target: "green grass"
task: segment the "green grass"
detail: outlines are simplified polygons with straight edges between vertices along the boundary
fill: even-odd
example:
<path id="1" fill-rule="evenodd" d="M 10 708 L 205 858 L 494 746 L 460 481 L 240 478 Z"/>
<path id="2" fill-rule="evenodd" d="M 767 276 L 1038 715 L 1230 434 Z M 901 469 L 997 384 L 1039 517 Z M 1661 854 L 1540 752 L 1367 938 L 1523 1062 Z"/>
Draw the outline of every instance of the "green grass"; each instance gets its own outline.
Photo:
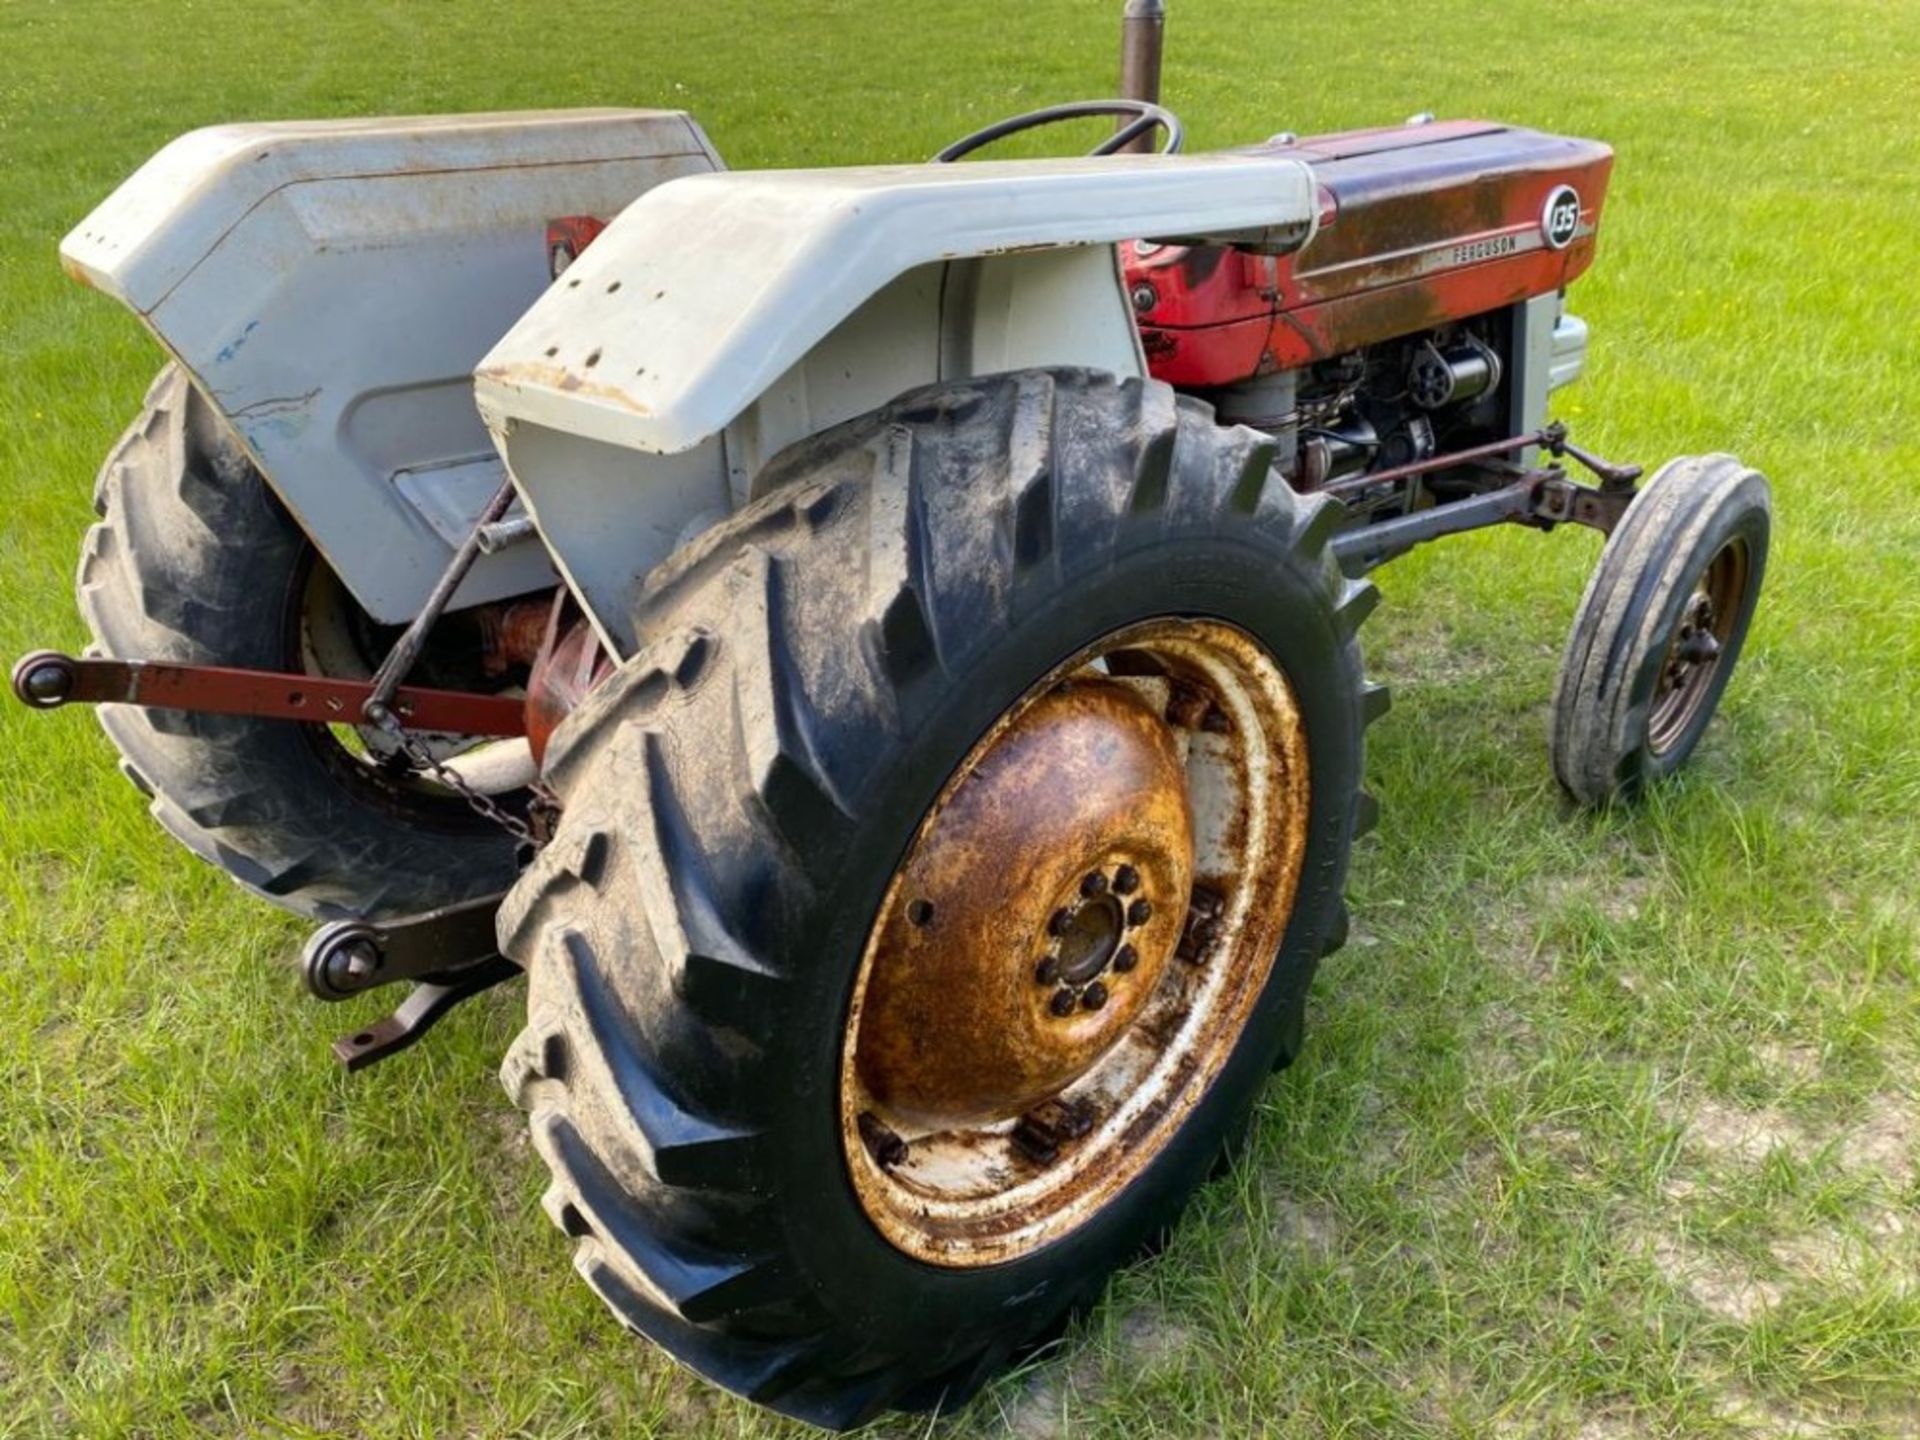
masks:
<path id="1" fill-rule="evenodd" d="M 936 1433 L 959 1435 L 1910 1435 L 1920 1433 L 1920 1030 L 1915 949 L 1920 923 L 1920 591 L 1916 98 L 1920 8 L 1849 0 L 1305 6 L 1177 3 L 1167 89 L 1200 145 L 1439 113 L 1481 113 L 1610 139 L 1620 156 L 1597 269 L 1574 293 L 1596 336 L 1590 376 L 1562 408 L 1595 447 L 1624 458 L 1728 447 L 1773 476 L 1778 524 L 1768 593 L 1741 674 L 1689 777 L 1628 815 L 1570 814 L 1544 766 L 1545 697 L 1595 539 L 1506 533 L 1424 551 L 1386 571 L 1370 656 L 1399 694 L 1369 756 L 1386 821 L 1355 857 L 1355 942 L 1322 970 L 1305 1061 L 1268 1088 L 1248 1163 L 1202 1197 L 1162 1258 L 1127 1273 L 1054 1357 L 998 1384 Z M 357 1079 L 332 1070 L 325 1043 L 355 1017 L 302 999 L 286 961 L 302 934 L 163 838 L 84 715 L 33 718 L 7 705 L 0 741 L 0 1434 L 776 1435 L 791 1428 L 706 1389 L 622 1333 L 567 1268 L 565 1246 L 536 1210 L 542 1178 L 492 1074 L 519 1003 L 512 989 L 468 1007 L 412 1055 Z M 152 150 L 190 126 L 243 118 L 644 102 L 691 107 L 735 165 L 915 158 L 998 114 L 1109 88 L 1112 1 L 488 5 L 231 3 L 140 7 L 0 0 L 1 653 L 83 640 L 68 589 L 94 468 L 157 364 L 132 320 L 58 276 L 56 239 Z"/>

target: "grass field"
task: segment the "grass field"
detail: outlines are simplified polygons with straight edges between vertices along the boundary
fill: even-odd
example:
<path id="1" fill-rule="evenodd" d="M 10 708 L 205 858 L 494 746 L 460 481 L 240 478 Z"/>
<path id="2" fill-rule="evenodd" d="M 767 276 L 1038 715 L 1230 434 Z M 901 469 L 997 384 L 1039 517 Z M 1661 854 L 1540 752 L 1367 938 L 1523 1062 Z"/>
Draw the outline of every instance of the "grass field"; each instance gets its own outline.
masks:
<path id="1" fill-rule="evenodd" d="M 1300 6 L 1177 0 L 1167 90 L 1200 146 L 1440 112 L 1490 115 L 1610 139 L 1620 156 L 1597 268 L 1573 297 L 1597 336 L 1589 377 L 1561 408 L 1595 447 L 1626 459 L 1727 447 L 1770 473 L 1777 497 L 1773 570 L 1746 662 L 1690 776 L 1634 812 L 1590 819 L 1563 806 L 1544 764 L 1545 698 L 1595 539 L 1506 533 L 1423 552 L 1386 571 L 1369 657 L 1398 693 L 1369 758 L 1386 819 L 1355 859 L 1355 941 L 1321 971 L 1304 1061 L 1269 1087 L 1247 1163 L 1204 1195 L 1161 1259 L 1128 1272 L 1055 1355 L 998 1384 L 934 1434 L 1404 1436 L 1920 1435 L 1920 583 L 1920 280 L 1919 5 L 1846 0 Z M 357 1079 L 335 1073 L 325 1043 L 353 1018 L 304 1000 L 285 962 L 303 934 L 163 838 L 86 716 L 31 718 L 9 703 L 0 727 L 0 1435 L 779 1435 L 791 1429 L 700 1385 L 624 1335 L 568 1269 L 566 1246 L 536 1209 L 544 1178 L 493 1075 L 520 1001 L 512 988 L 467 1008 L 413 1054 Z M 1110 89 L 1117 0 L 495 5 L 224 3 L 133 6 L 0 0 L 1 653 L 83 641 L 69 586 L 95 467 L 158 363 L 132 319 L 60 278 L 53 247 L 98 198 L 174 133 L 217 120 L 613 103 L 691 107 L 735 165 L 913 159 L 998 114 Z"/>

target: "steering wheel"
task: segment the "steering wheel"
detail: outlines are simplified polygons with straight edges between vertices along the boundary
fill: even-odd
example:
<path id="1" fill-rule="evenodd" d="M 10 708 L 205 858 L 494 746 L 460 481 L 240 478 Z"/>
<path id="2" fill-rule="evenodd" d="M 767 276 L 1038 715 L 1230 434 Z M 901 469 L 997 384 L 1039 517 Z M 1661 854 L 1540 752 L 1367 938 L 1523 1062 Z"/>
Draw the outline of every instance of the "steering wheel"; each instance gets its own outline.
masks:
<path id="1" fill-rule="evenodd" d="M 1135 117 L 1089 153 L 1094 156 L 1111 155 L 1158 127 L 1166 133 L 1159 154 L 1179 153 L 1184 139 L 1183 125 L 1173 113 L 1156 104 L 1127 98 L 1066 103 L 1013 116 L 963 137 L 932 157 L 934 163 L 949 163 L 1008 136 L 1066 120 L 1098 116 Z"/>

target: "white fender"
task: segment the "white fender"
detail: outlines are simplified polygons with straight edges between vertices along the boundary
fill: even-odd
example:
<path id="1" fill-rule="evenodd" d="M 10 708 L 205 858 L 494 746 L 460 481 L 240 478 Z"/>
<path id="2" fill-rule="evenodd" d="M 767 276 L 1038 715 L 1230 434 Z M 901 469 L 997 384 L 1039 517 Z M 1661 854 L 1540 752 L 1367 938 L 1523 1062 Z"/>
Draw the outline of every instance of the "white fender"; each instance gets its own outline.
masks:
<path id="1" fill-rule="evenodd" d="M 471 371 L 481 356 L 549 285 L 545 224 L 560 215 L 613 215 L 655 183 L 719 167 L 702 132 L 683 112 L 609 109 L 218 126 L 183 136 L 164 148 L 68 235 L 60 250 L 68 272 L 131 307 L 230 420 L 269 482 L 364 607 L 381 622 L 411 619 L 474 516 L 503 480 L 502 464 L 473 406 Z M 552 583 L 552 571 L 541 545 L 529 543 L 482 558 L 455 601 L 467 605 Z"/>
<path id="2" fill-rule="evenodd" d="M 785 446 L 931 381 L 1043 366 L 1086 366 L 1129 377 L 1145 370 L 1114 243 L 1136 239 L 1230 239 L 1277 252 L 1305 244 L 1317 222 L 1316 186 L 1306 165 L 1281 157 L 1227 155 L 1145 156 L 717 174 L 672 181 L 630 205 L 486 356 L 475 373 L 476 400 L 557 565 L 616 654 L 633 650 L 632 605 L 647 572 L 679 545 L 747 500 L 764 463 Z"/>
<path id="3" fill-rule="evenodd" d="M 637 200 L 493 348 L 476 371 L 476 397 L 495 429 L 518 420 L 658 455 L 685 452 L 721 431 L 831 331 L 898 278 L 919 267 L 957 259 L 1155 238 L 1260 234 L 1268 249 L 1294 249 L 1311 236 L 1317 210 L 1312 172 L 1296 159 L 1215 153 L 1198 156 L 1137 156 L 716 174 L 672 181 Z"/>

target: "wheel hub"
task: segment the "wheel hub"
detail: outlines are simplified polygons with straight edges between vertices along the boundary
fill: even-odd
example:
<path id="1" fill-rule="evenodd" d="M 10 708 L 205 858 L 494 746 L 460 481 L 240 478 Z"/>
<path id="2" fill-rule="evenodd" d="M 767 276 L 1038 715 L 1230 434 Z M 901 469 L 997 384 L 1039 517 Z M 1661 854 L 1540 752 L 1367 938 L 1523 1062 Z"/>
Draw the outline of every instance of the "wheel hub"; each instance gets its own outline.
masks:
<path id="1" fill-rule="evenodd" d="M 1209 620 L 1167 616 L 1119 629 L 1058 666 L 1009 707 L 947 780 L 887 886 L 854 984 L 842 1046 L 840 1120 L 849 1176 L 868 1217 L 895 1247 L 925 1263 L 962 1267 L 999 1264 L 1076 1229 L 1119 1194 L 1170 1142 L 1226 1063 L 1271 972 L 1291 910 L 1308 832 L 1308 765 L 1302 715 L 1272 654 L 1236 627 Z"/>
<path id="2" fill-rule="evenodd" d="M 1661 665 L 1649 714 L 1648 737 L 1651 750 L 1661 754 L 1676 744 L 1705 706 L 1725 647 L 1729 642 L 1747 584 L 1748 558 L 1744 542 L 1736 538 L 1717 551 L 1687 598 Z"/>
<path id="3" fill-rule="evenodd" d="M 1193 866 L 1192 822 L 1180 753 L 1166 724 L 1133 689 L 1109 680 L 1083 679 L 1060 685 L 1028 706 L 976 755 L 914 849 L 877 933 L 879 955 L 862 1012 L 859 1073 L 868 1091 L 896 1117 L 929 1129 L 1010 1119 L 1073 1082 L 1133 1023 L 1178 939 Z"/>

